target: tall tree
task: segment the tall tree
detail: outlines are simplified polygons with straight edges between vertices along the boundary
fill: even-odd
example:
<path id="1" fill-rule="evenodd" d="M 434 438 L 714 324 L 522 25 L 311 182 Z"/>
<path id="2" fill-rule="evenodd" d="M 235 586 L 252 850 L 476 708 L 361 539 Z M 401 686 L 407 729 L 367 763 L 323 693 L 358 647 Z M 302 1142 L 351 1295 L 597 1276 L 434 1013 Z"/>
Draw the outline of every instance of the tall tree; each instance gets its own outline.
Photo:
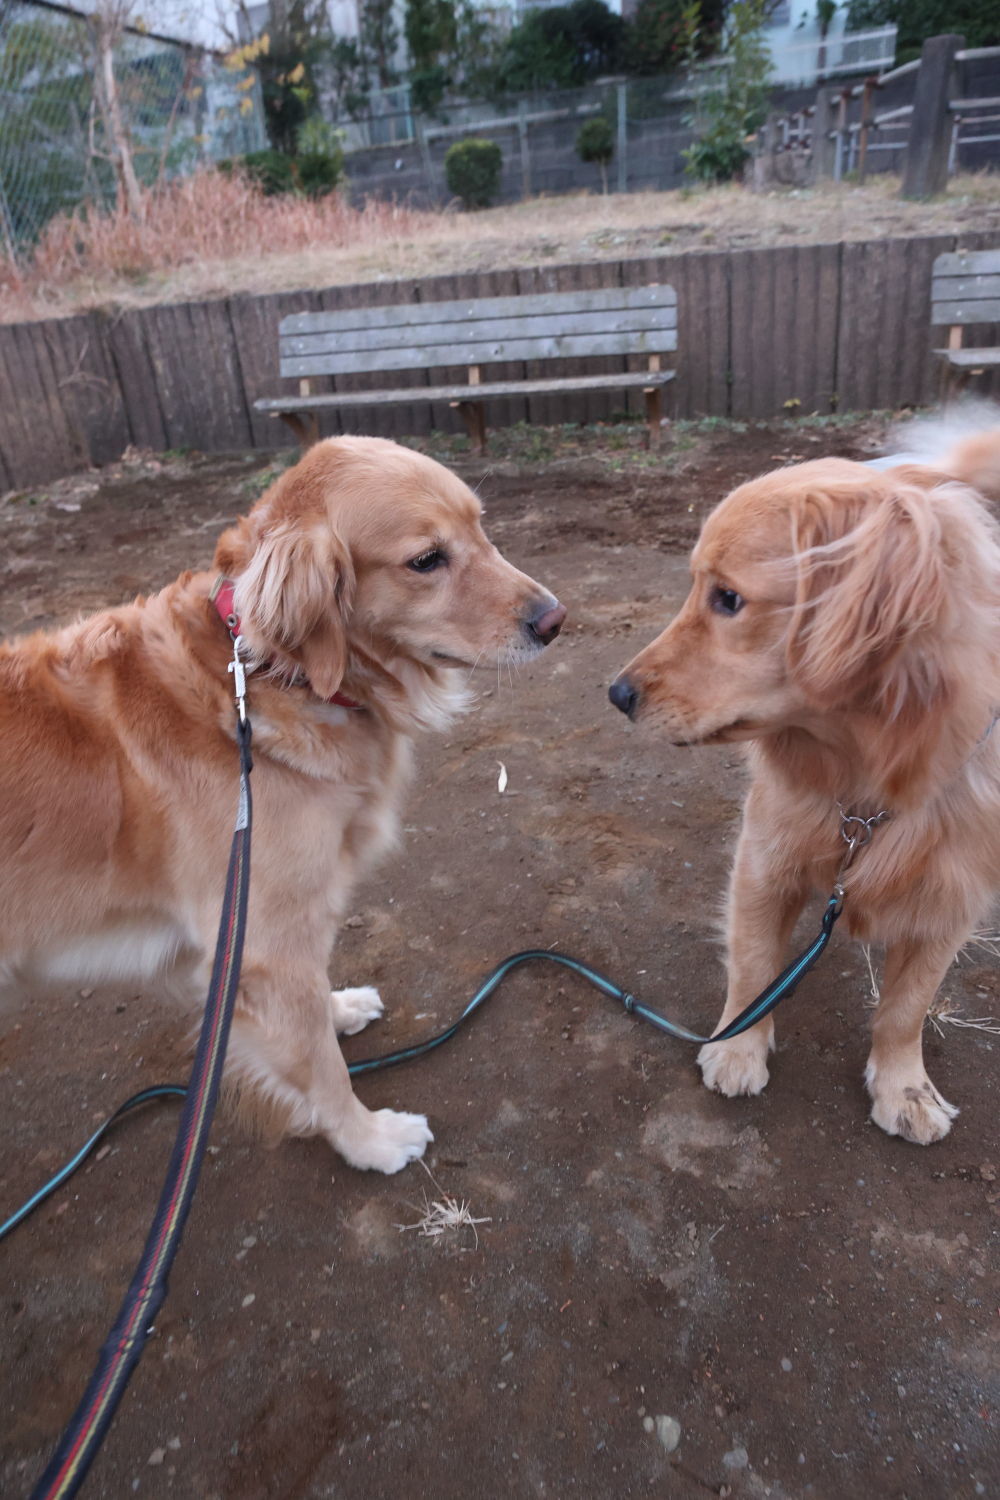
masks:
<path id="1" fill-rule="evenodd" d="M 360 35 L 362 51 L 373 70 L 380 86 L 385 90 L 399 81 L 399 74 L 396 65 L 396 57 L 400 36 L 394 15 L 394 0 L 362 0 L 360 15 Z"/>

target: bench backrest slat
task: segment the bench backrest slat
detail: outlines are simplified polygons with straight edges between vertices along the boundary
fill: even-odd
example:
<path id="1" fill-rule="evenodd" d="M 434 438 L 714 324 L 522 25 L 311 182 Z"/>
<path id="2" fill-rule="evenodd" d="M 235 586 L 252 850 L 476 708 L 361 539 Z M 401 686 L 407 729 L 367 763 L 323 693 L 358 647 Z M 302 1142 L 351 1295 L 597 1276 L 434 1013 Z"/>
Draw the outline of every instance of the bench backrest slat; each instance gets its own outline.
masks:
<path id="1" fill-rule="evenodd" d="M 961 252 L 945 254 L 935 259 L 932 277 L 932 325 L 986 324 L 1000 321 L 1000 249 L 981 252 Z"/>
<path id="2" fill-rule="evenodd" d="M 353 374 L 460 364 L 479 365 L 500 361 L 565 359 L 604 355 L 669 352 L 677 348 L 676 292 L 667 285 L 455 301 L 292 315 L 280 323 L 281 375 Z"/>

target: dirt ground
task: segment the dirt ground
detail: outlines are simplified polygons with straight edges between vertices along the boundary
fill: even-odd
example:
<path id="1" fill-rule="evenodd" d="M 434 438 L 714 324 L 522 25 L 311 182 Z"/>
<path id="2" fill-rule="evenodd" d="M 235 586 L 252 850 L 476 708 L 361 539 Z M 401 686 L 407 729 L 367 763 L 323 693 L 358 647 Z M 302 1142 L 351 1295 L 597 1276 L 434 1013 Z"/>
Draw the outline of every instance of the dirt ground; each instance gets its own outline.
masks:
<path id="1" fill-rule="evenodd" d="M 959 1497 L 1000 1494 L 995 1035 L 949 1024 L 926 1038 L 931 1075 L 962 1112 L 946 1142 L 921 1151 L 870 1126 L 862 1087 L 869 978 L 862 953 L 841 936 L 781 1015 L 771 1085 L 759 1100 L 727 1101 L 702 1089 L 692 1054 L 555 968 L 522 969 L 457 1041 L 423 1061 L 359 1081 L 365 1102 L 428 1111 L 436 1139 L 426 1162 L 392 1178 L 353 1172 L 315 1140 L 263 1151 L 220 1120 L 164 1308 L 85 1494 L 230 1500 L 533 1496 Z M 339 984 L 377 983 L 389 1013 L 344 1049 L 360 1058 L 445 1025 L 499 957 L 525 946 L 556 946 L 586 959 L 685 1023 L 710 1028 L 721 1006 L 723 976 L 714 923 L 738 826 L 744 771 L 734 748 L 681 751 L 626 723 L 605 700 L 611 676 L 669 618 L 685 591 L 687 551 L 703 515 L 732 483 L 795 456 L 872 453 L 881 424 L 684 428 L 662 460 L 611 463 L 599 453 L 476 468 L 492 536 L 515 562 L 553 586 L 572 611 L 563 638 L 514 682 L 484 675 L 479 707 L 447 736 L 423 743 L 401 851 L 358 892 L 331 970 Z M 166 1104 L 119 1128 L 107 1152 L 0 1248 L 0 1490 L 26 1495 L 83 1386 L 140 1251 L 169 1151 L 176 1111 Z M 214 459 L 145 457 L 0 504 L 0 626 L 18 632 L 163 584 L 183 566 L 207 563 L 215 534 L 260 488 L 261 456 Z M 0 1090 L 7 1143 L 0 1166 L 0 1218 L 26 1197 L 127 1093 L 186 1072 L 180 1015 L 154 996 L 102 990 L 9 1001 L 0 1030 Z M 1000 973 L 989 951 L 971 949 L 944 987 L 967 1017 L 1000 1016 Z M 435 1238 L 399 1230 L 447 1193 L 480 1222 Z"/>

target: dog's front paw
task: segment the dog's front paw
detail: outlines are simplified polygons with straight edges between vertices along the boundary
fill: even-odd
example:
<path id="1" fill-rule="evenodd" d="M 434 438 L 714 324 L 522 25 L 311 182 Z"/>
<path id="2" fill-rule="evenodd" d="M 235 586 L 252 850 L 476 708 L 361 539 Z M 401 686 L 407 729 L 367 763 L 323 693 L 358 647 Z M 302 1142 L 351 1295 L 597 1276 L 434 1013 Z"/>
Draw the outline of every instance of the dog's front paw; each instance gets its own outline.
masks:
<path id="1" fill-rule="evenodd" d="M 352 1035 L 358 1033 L 370 1022 L 382 1016 L 385 1010 L 378 991 L 372 985 L 331 991 L 330 998 L 336 1031 L 340 1034 Z"/>
<path id="2" fill-rule="evenodd" d="M 396 1173 L 413 1160 L 422 1157 L 433 1137 L 425 1116 L 383 1109 L 368 1115 L 363 1135 L 359 1134 L 352 1143 L 349 1154 L 344 1152 L 351 1164 L 360 1169 L 377 1170 L 389 1174 Z"/>
<path id="3" fill-rule="evenodd" d="M 767 1044 L 734 1037 L 731 1041 L 705 1044 L 700 1050 L 697 1058 L 705 1086 L 729 1097 L 760 1094 L 768 1081 Z"/>
<path id="4" fill-rule="evenodd" d="M 870 1064 L 866 1079 L 872 1099 L 871 1119 L 889 1135 L 897 1135 L 913 1143 L 924 1145 L 943 1139 L 950 1131 L 952 1121 L 960 1111 L 942 1097 L 926 1075 L 914 1078 L 911 1083 L 882 1081 Z"/>

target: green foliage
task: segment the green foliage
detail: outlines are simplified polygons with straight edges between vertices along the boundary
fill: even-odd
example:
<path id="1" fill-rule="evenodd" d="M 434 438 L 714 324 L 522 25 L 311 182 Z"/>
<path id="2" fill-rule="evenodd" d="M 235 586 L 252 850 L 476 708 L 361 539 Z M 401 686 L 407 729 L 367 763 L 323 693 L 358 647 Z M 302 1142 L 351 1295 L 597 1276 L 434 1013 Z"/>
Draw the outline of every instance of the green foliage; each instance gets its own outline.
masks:
<path id="1" fill-rule="evenodd" d="M 300 190 L 307 196 L 314 198 L 325 196 L 336 188 L 344 173 L 344 157 L 341 133 L 318 115 L 312 115 L 300 128 L 297 138 L 297 157 L 295 163 L 295 173 Z"/>
<path id="2" fill-rule="evenodd" d="M 412 70 L 410 74 L 411 98 L 414 108 L 428 115 L 436 114 L 452 79 L 450 64 L 456 53 L 458 40 L 458 17 L 453 0 L 406 0 L 404 29 Z"/>
<path id="3" fill-rule="evenodd" d="M 768 0 L 735 0 L 728 13 L 721 75 L 716 85 L 707 92 L 691 121 L 695 128 L 695 142 L 685 153 L 687 175 L 701 181 L 727 181 L 739 173 L 749 153 L 745 144 L 746 137 L 760 126 L 766 116 L 769 87 L 770 59 L 763 32 Z"/>
<path id="4" fill-rule="evenodd" d="M 577 153 L 583 162 L 607 165 L 612 159 L 615 141 L 612 126 L 604 115 L 598 115 L 586 121 L 577 133 L 575 145 Z"/>
<path id="5" fill-rule="evenodd" d="M 406 0 L 404 32 L 412 66 L 419 72 L 430 68 L 454 52 L 457 38 L 458 20 L 453 0 Z"/>
<path id="6" fill-rule="evenodd" d="M 270 26 L 270 47 L 257 58 L 266 126 L 271 146 L 277 151 L 290 155 L 294 153 L 297 133 L 313 110 L 317 92 L 316 73 L 327 57 L 332 43 L 325 0 L 290 0 L 282 10 L 282 27 Z"/>
<path id="7" fill-rule="evenodd" d="M 266 196 L 294 194 L 315 198 L 325 196 L 336 188 L 344 174 L 344 156 L 339 132 L 318 116 L 312 116 L 303 123 L 297 135 L 298 152 L 296 156 L 270 149 L 248 153 L 219 163 L 220 170 L 229 173 L 238 167 L 257 184 Z"/>
<path id="8" fill-rule="evenodd" d="M 445 173 L 449 191 L 460 199 L 467 209 L 489 207 L 498 190 L 502 163 L 502 152 L 497 142 L 479 138 L 469 138 L 451 145 L 445 156 Z"/>
<path id="9" fill-rule="evenodd" d="M 360 8 L 360 27 L 361 49 L 366 60 L 373 69 L 379 86 L 384 89 L 392 86 L 399 81 L 394 61 L 399 39 L 399 30 L 394 19 L 394 0 L 362 0 Z"/>
<path id="10" fill-rule="evenodd" d="M 495 88 L 500 92 L 529 92 L 548 88 L 563 89 L 576 88 L 599 76 L 616 71 L 622 62 L 625 24 L 602 0 L 575 0 L 570 4 L 529 11 L 524 20 L 512 29 L 498 66 Z"/>
<path id="11" fill-rule="evenodd" d="M 614 131 L 608 119 L 601 114 L 586 121 L 577 133 L 575 145 L 578 156 L 584 163 L 596 163 L 600 168 L 603 192 L 607 194 L 607 168 L 613 156 L 615 141 Z"/>
<path id="12" fill-rule="evenodd" d="M 292 159 L 288 154 L 269 148 L 219 162 L 219 169 L 228 174 L 238 167 L 258 186 L 266 196 L 274 196 L 295 191 L 296 185 Z"/>
<path id="13" fill-rule="evenodd" d="M 659 75 L 670 72 L 712 52 L 720 40 L 726 8 L 726 0 L 640 0 L 628 29 L 625 59 L 630 70 L 640 75 Z"/>
<path id="14" fill-rule="evenodd" d="M 934 35 L 956 33 L 964 36 L 967 46 L 973 48 L 1000 45 L 1000 0 L 851 0 L 847 16 L 848 27 L 853 30 L 869 29 L 895 23 L 898 28 L 896 61 L 901 64 L 918 56 L 923 42 Z"/>

